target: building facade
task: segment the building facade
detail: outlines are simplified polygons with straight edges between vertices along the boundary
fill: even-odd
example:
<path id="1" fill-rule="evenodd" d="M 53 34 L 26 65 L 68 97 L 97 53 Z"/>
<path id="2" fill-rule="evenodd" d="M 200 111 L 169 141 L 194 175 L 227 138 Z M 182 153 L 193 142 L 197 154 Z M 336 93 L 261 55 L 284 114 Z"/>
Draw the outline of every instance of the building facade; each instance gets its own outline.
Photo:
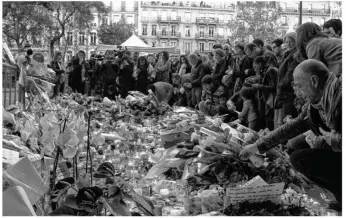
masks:
<path id="1" fill-rule="evenodd" d="M 332 18 L 331 9 L 331 1 L 302 1 L 302 23 L 313 22 L 319 25 L 323 25 L 326 21 Z M 280 16 L 281 29 L 285 32 L 288 30 L 295 30 L 299 25 L 299 17 L 300 1 L 280 1 L 280 9 L 281 7 Z"/>
<path id="2" fill-rule="evenodd" d="M 197 2 L 178 2 L 174 1 L 168 2 L 147 2 L 141 1 L 139 8 L 139 16 L 138 35 L 147 41 L 148 45 L 154 47 L 174 47 L 178 48 L 181 54 L 185 54 L 197 51 L 202 52 L 207 52 L 212 50 L 212 46 L 216 43 L 221 43 L 225 41 L 229 30 L 227 27 L 228 20 L 234 19 L 235 11 L 235 2 L 217 2 L 217 3 L 209 1 Z"/>

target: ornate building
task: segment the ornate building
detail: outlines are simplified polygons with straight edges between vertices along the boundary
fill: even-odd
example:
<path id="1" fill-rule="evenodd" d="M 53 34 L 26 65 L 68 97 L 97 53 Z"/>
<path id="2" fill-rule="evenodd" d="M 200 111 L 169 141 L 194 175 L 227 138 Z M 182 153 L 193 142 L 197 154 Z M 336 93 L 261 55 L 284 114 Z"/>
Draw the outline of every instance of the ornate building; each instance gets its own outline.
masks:
<path id="1" fill-rule="evenodd" d="M 210 51 L 215 43 L 221 43 L 225 41 L 228 31 L 227 22 L 234 18 L 235 6 L 235 2 L 214 2 L 210 1 L 194 2 L 177 1 L 165 2 L 147 2 L 141 1 L 139 8 L 139 20 L 138 35 L 147 41 L 149 46 L 156 47 L 179 47 L 180 53 L 184 54 L 193 52 L 197 50 L 201 52 L 206 52 Z"/>

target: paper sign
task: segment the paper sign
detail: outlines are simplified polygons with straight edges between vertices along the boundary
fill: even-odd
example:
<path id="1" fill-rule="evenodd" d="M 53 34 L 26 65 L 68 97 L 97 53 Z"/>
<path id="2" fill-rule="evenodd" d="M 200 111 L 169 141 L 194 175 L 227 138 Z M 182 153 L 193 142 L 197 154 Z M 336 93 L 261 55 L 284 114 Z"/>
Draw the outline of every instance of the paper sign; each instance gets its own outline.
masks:
<path id="1" fill-rule="evenodd" d="M 232 204 L 236 204 L 244 201 L 255 202 L 262 202 L 268 200 L 272 201 L 274 203 L 279 203 L 280 197 L 283 192 L 284 184 L 285 183 L 277 183 L 273 184 L 254 187 L 252 187 L 230 188 L 226 189 L 226 196 L 230 196 L 230 203 Z"/>
<path id="2" fill-rule="evenodd" d="M 36 214 L 30 202 L 26 193 L 22 187 L 18 186 L 8 188 L 6 191 L 3 192 L 3 216 L 36 216 Z"/>
<path id="3" fill-rule="evenodd" d="M 250 187 L 254 187 L 268 185 L 260 176 L 257 176 L 255 177 L 240 187 L 245 187 L 249 188 Z"/>
<path id="4" fill-rule="evenodd" d="M 9 163 L 7 164 L 13 165 L 19 161 L 20 160 L 19 156 L 19 152 L 16 151 L 3 148 L 3 162 L 5 163 Z"/>
<path id="5" fill-rule="evenodd" d="M 48 186 L 44 184 L 43 180 L 31 162 L 26 156 L 25 158 L 23 158 L 14 165 L 3 172 L 3 176 L 8 180 L 9 180 L 15 184 L 22 187 L 25 191 L 30 201 L 31 205 L 34 205 L 44 193 L 48 190 Z"/>

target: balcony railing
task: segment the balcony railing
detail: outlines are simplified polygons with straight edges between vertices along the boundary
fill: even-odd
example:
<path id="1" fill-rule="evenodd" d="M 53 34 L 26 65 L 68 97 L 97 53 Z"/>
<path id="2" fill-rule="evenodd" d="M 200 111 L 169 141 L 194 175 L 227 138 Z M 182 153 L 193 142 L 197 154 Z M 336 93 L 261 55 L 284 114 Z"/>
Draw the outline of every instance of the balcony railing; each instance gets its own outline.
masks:
<path id="1" fill-rule="evenodd" d="M 318 14 L 330 14 L 330 9 L 314 9 L 310 10 L 305 8 L 303 8 L 302 13 L 307 14 L 305 13 Z M 293 8 L 285 8 L 287 9 L 283 9 L 281 13 L 299 13 L 299 9 Z"/>
<path id="2" fill-rule="evenodd" d="M 217 24 L 219 23 L 219 19 L 217 18 L 196 18 L 196 22 L 198 23 L 209 24 Z"/>
<path id="3" fill-rule="evenodd" d="M 182 1 L 179 2 L 175 1 L 172 3 L 163 2 L 147 1 L 141 1 L 141 6 L 144 7 L 195 7 L 202 8 L 219 9 L 234 10 L 235 6 L 233 5 L 230 6 L 230 5 L 221 4 L 213 6 L 212 5 L 196 3 L 189 3 Z"/>
<path id="4" fill-rule="evenodd" d="M 161 17 L 163 16 L 158 16 L 158 22 L 181 22 L 181 18 L 182 17 L 178 16 L 174 18 L 169 16 L 165 18 Z"/>
<path id="5" fill-rule="evenodd" d="M 208 34 L 210 33 L 196 33 L 195 35 L 196 39 L 205 39 L 216 40 L 220 38 L 222 38 L 224 37 L 216 34 L 210 35 Z"/>
<path id="6" fill-rule="evenodd" d="M 169 38 L 173 38 L 177 37 L 175 38 L 179 38 L 181 37 L 181 33 L 180 32 L 176 32 L 166 31 L 167 32 L 158 31 L 157 34 L 158 37 L 163 38 L 167 37 Z"/>

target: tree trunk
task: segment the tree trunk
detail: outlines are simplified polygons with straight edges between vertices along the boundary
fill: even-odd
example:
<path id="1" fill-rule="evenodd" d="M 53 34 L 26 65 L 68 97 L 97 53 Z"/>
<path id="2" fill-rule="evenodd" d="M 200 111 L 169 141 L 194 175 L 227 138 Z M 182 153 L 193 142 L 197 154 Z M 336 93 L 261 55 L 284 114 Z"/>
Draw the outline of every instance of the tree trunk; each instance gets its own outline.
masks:
<path id="1" fill-rule="evenodd" d="M 54 39 L 50 41 L 50 62 L 53 60 L 54 56 L 54 45 L 56 40 Z"/>

